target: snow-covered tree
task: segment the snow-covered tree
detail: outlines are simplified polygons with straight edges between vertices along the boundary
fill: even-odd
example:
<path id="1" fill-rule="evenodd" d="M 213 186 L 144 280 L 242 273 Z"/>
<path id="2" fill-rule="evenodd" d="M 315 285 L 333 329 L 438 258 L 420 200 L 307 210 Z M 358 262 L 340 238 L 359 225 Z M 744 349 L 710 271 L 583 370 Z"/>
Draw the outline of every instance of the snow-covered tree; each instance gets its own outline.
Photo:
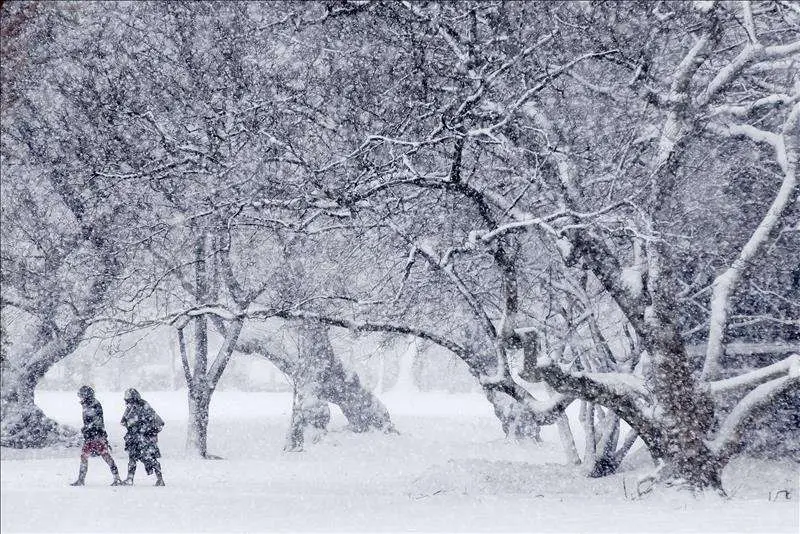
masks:
<path id="1" fill-rule="evenodd" d="M 531 13 L 516 4 L 401 4 L 371 13 L 396 31 L 379 35 L 369 57 L 379 57 L 389 49 L 406 51 L 403 82 L 377 84 L 386 90 L 368 103 L 381 121 L 365 121 L 362 139 L 325 168 L 340 182 L 337 190 L 325 192 L 352 210 L 372 214 L 371 224 L 387 226 L 411 246 L 410 258 L 420 257 L 451 280 L 495 345 L 501 369 L 522 325 L 515 288 L 523 270 L 511 259 L 525 243 L 547 256 L 559 252 L 569 268 L 588 269 L 618 306 L 646 354 L 641 378 L 626 372 L 574 372 L 545 357 L 537 371 L 557 391 L 603 405 L 627 421 L 666 468 L 660 474 L 668 481 L 680 480 L 695 488 L 721 487 L 720 470 L 740 444 L 741 431 L 778 400 L 789 398 L 799 387 L 792 358 L 730 379 L 718 379 L 732 297 L 744 275 L 771 261 L 763 251 L 784 260 L 793 254 L 798 113 L 796 72 L 797 41 L 790 41 L 797 27 L 797 13 L 783 4 L 721 3 L 641 6 L 566 4 Z M 744 164 L 754 178 L 758 173 L 775 176 L 772 192 L 760 187 L 748 216 L 731 225 L 713 209 L 737 205 L 743 191 L 728 186 L 732 172 Z M 489 271 L 455 269 L 483 251 L 492 257 L 499 276 L 500 313 L 487 315 L 464 273 L 476 273 L 476 286 L 486 291 Z M 706 308 L 708 350 L 701 371 L 688 356 L 684 334 L 690 334 L 682 308 L 692 300 Z M 465 199 L 430 231 L 426 225 L 437 208 L 447 212 L 448 193 Z M 728 414 L 716 399 L 736 390 L 740 400 Z M 791 327 L 797 324 L 790 307 L 768 320 Z M 491 390 L 502 382 L 503 372 L 481 375 Z M 351 37 L 358 22 L 373 22 L 363 13 L 348 21 Z M 462 240 L 448 243 L 441 240 L 452 227 Z M 790 288 L 777 286 L 777 298 L 788 300 Z M 527 23 L 515 28 L 509 10 Z M 401 218 L 424 205 L 425 214 Z M 708 269 L 721 269 L 707 285 Z M 388 74 L 377 66 L 373 80 Z M 538 15 L 556 26 L 536 24 Z M 696 297 L 711 293 L 705 304 Z"/>
<path id="2" fill-rule="evenodd" d="M 60 428 L 34 405 L 34 389 L 47 370 L 74 351 L 95 322 L 101 319 L 120 290 L 120 282 L 130 267 L 128 261 L 137 251 L 135 216 L 122 208 L 137 200 L 136 190 L 96 173 L 99 163 L 125 147 L 107 109 L 115 98 L 122 67 L 106 71 L 105 79 L 93 76 L 99 58 L 108 51 L 108 44 L 99 38 L 105 24 L 104 14 L 89 8 L 87 14 L 67 4 L 40 6 L 25 18 L 9 49 L 28 54 L 24 61 L 3 61 L 4 98 L 2 129 L 3 204 L 2 217 L 2 307 L 23 315 L 3 369 L 2 406 L 2 444 L 12 446 L 38 446 L 61 439 L 74 440 L 74 431 Z M 14 24 L 20 14 L 32 11 L 26 5 L 4 7 L 3 25 Z M 96 142 L 101 131 L 108 135 L 102 143 Z"/>
<path id="3" fill-rule="evenodd" d="M 721 488 L 721 471 L 756 421 L 798 392 L 797 356 L 783 357 L 758 365 L 725 353 L 730 341 L 794 341 L 798 340 L 798 216 L 796 177 L 800 114 L 798 68 L 800 14 L 787 2 L 722 2 L 617 4 L 477 2 L 353 2 L 262 3 L 120 3 L 105 11 L 92 4 L 47 5 L 42 16 L 15 8 L 3 35 L 41 35 L 27 63 L 9 46 L 20 72 L 4 67 L 3 156 L 3 303 L 30 314 L 35 350 L 13 338 L 5 378 L 31 407 L 34 384 L 49 365 L 70 353 L 96 319 L 166 321 L 179 329 L 197 447 L 203 456 L 210 397 L 234 349 L 265 353 L 264 340 L 239 338 L 246 320 L 278 319 L 299 324 L 305 349 L 289 373 L 296 378 L 296 445 L 308 426 L 325 427 L 326 388 L 346 383 L 324 333 L 327 327 L 410 336 L 444 347 L 466 363 L 509 436 L 536 437 L 539 425 L 555 423 L 570 442 L 562 410 L 577 398 L 583 402 L 588 442 L 583 461 L 595 475 L 611 472 L 638 435 L 663 467 L 660 477 L 696 488 Z M 532 396 L 527 380 L 543 380 L 551 390 L 546 399 Z M 351 419 L 381 412 L 379 404 L 369 403 Z M 527 354 L 522 377 L 514 369 L 520 350 Z M 212 359 L 209 338 L 223 340 Z M 688 348 L 705 345 L 701 361 Z M 344 389 L 370 399 L 360 386 Z M 633 430 L 622 437 L 620 418 Z M 59 349 L 40 359 L 46 345 Z"/>

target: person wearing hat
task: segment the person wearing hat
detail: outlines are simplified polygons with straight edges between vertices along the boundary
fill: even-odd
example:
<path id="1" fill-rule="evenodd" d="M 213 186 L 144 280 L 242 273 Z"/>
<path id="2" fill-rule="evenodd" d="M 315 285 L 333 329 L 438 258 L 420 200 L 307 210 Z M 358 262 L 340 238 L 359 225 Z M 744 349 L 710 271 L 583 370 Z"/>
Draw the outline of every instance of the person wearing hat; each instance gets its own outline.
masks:
<path id="1" fill-rule="evenodd" d="M 125 448 L 129 455 L 128 474 L 123 484 L 132 486 L 138 460 L 143 463 L 148 475 L 154 472 L 157 477 L 155 486 L 165 486 L 160 465 L 158 459 L 161 455 L 158 446 L 158 434 L 164 426 L 164 422 L 150 405 L 144 400 L 136 389 L 127 389 L 124 396 L 126 407 L 121 423 L 127 430 L 124 438 Z"/>
<path id="2" fill-rule="evenodd" d="M 82 407 L 83 423 L 82 432 L 84 443 L 81 453 L 79 473 L 77 480 L 70 485 L 75 486 L 83 486 L 88 469 L 88 457 L 93 456 L 101 456 L 109 466 L 114 478 L 111 485 L 116 486 L 122 484 L 116 464 L 110 453 L 111 448 L 108 442 L 107 435 L 104 425 L 102 405 L 95 397 L 94 390 L 90 387 L 85 385 L 78 389 L 78 395 Z"/>

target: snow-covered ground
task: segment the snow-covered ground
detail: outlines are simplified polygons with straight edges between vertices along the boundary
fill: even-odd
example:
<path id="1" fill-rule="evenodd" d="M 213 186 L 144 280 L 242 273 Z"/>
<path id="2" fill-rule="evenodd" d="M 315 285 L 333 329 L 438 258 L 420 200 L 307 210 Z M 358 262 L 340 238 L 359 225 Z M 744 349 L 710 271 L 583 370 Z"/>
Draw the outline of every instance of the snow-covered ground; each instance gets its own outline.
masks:
<path id="1" fill-rule="evenodd" d="M 2 450 L 1 532 L 132 532 L 399 531 L 720 532 L 800 532 L 797 464 L 748 460 L 736 460 L 724 473 L 730 500 L 661 493 L 631 500 L 630 488 L 646 466 L 629 467 L 614 477 L 586 479 L 576 467 L 565 465 L 555 427 L 545 428 L 543 445 L 506 441 L 488 403 L 479 396 L 412 393 L 382 395 L 401 435 L 353 435 L 343 430 L 344 418 L 336 412 L 327 438 L 300 454 L 281 451 L 291 404 L 290 394 L 220 392 L 216 393 L 212 405 L 209 450 L 225 459 L 205 461 L 187 458 L 183 449 L 187 415 L 185 392 L 142 392 L 168 423 L 161 435 L 166 488 L 157 488 L 139 465 L 135 487 L 111 487 L 109 470 L 100 459 L 91 459 L 86 488 L 70 487 L 78 468 L 78 449 Z M 123 410 L 122 393 L 99 392 L 115 457 L 122 472 L 126 464 L 119 421 Z M 38 392 L 37 401 L 47 414 L 62 422 L 80 426 L 80 408 L 74 393 Z M 790 490 L 790 499 L 774 497 L 778 490 Z"/>

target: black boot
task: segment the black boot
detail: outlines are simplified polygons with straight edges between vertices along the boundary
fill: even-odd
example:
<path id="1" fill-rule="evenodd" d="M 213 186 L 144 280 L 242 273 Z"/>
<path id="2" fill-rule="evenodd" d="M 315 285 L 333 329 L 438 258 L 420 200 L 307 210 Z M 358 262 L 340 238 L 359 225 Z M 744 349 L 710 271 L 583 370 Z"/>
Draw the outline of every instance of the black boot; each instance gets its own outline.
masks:
<path id="1" fill-rule="evenodd" d="M 160 471 L 156 471 L 157 479 L 155 485 L 156 486 L 165 486 L 165 484 L 161 471 L 159 470 Z"/>
<path id="2" fill-rule="evenodd" d="M 122 485 L 122 481 L 119 476 L 119 472 L 116 464 L 113 458 L 109 453 L 104 453 L 103 458 L 109 466 L 113 479 L 111 486 L 118 486 Z"/>
<path id="3" fill-rule="evenodd" d="M 69 485 L 73 486 L 85 486 L 85 479 L 88 469 L 88 462 L 81 462 L 81 466 L 80 464 L 78 479 L 74 482 Z"/>
<path id="4" fill-rule="evenodd" d="M 132 486 L 134 482 L 134 477 L 136 470 L 136 462 L 132 460 L 129 460 L 128 467 L 128 471 L 126 479 L 121 483 L 126 486 Z"/>
<path id="5" fill-rule="evenodd" d="M 119 486 L 123 485 L 123 481 L 120 479 L 118 470 L 115 464 L 111 464 L 111 471 L 113 476 L 113 480 L 111 484 L 111 486 Z"/>

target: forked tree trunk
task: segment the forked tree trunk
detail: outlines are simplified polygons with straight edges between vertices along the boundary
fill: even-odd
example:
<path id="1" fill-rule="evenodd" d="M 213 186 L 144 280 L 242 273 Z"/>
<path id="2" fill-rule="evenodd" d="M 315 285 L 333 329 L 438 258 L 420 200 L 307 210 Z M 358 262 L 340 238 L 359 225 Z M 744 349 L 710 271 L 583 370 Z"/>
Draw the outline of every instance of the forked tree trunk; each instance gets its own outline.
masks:
<path id="1" fill-rule="evenodd" d="M 478 381 L 484 395 L 491 405 L 506 437 L 512 439 L 530 439 L 537 442 L 541 441 L 540 434 L 540 427 L 542 423 L 541 418 L 522 401 L 527 397 L 533 398 L 528 391 L 514 381 L 510 375 L 510 371 L 507 367 L 500 368 L 497 356 L 489 346 L 478 341 L 482 337 L 478 333 L 467 345 L 468 351 L 462 359 L 467 365 L 469 371 Z M 551 423 L 556 421 L 554 416 Z M 522 377 L 526 380 L 531 377 Z"/>
<path id="2" fill-rule="evenodd" d="M 508 438 L 521 440 L 530 439 L 537 442 L 541 442 L 539 419 L 535 413 L 514 397 L 503 391 L 499 390 L 493 386 L 482 388 L 485 396 L 492 406 L 493 410 L 501 425 L 503 431 Z"/>
<path id="3" fill-rule="evenodd" d="M 609 408 L 605 413 L 603 407 L 588 401 L 581 401 L 580 420 L 584 430 L 585 442 L 584 455 L 581 462 L 588 476 L 592 478 L 597 478 L 611 475 L 615 473 L 636 439 L 635 431 L 618 448 L 620 436 L 620 417 Z"/>
<path id="4" fill-rule="evenodd" d="M 190 415 L 186 442 L 187 450 L 203 458 L 217 459 L 217 457 L 208 454 L 208 437 L 209 409 L 212 396 L 232 353 L 242 326 L 242 320 L 235 320 L 224 330 L 225 340 L 210 366 L 208 364 L 208 343 L 207 318 L 203 315 L 194 318 L 194 371 L 192 372 L 182 326 L 178 330 L 178 340 L 184 373 L 188 388 L 188 403 Z"/>
<path id="5" fill-rule="evenodd" d="M 307 370 L 319 387 L 320 397 L 339 406 L 348 421 L 348 428 L 354 432 L 364 432 L 370 430 L 389 432 L 395 431 L 388 411 L 380 400 L 363 386 L 357 374 L 346 369 L 340 359 L 336 357 L 330 341 L 328 327 L 315 323 L 305 323 L 299 329 L 303 348 L 300 367 Z"/>
<path id="6" fill-rule="evenodd" d="M 187 384 L 189 415 L 186 443 L 187 451 L 205 459 L 209 453 L 207 448 L 209 412 L 212 390 L 206 379 L 208 355 L 208 343 L 207 320 L 206 316 L 200 316 L 193 319 L 194 327 L 193 331 L 194 337 L 194 367 L 193 372 L 189 372 L 188 358 L 182 332 L 178 333 Z"/>
<path id="7" fill-rule="evenodd" d="M 330 417 L 328 402 L 338 405 L 348 421 L 348 428 L 355 432 L 378 430 L 386 432 L 395 432 L 389 413 L 379 399 L 365 388 L 356 374 L 348 372 L 333 350 L 328 335 L 328 327 L 312 322 L 300 326 L 300 350 L 297 357 L 278 354 L 270 348 L 265 340 L 247 337 L 240 339 L 235 350 L 248 354 L 259 354 L 268 359 L 290 378 L 293 384 L 293 403 L 292 416 L 286 446 L 286 450 L 302 450 L 303 443 L 316 441 L 325 433 Z"/>

